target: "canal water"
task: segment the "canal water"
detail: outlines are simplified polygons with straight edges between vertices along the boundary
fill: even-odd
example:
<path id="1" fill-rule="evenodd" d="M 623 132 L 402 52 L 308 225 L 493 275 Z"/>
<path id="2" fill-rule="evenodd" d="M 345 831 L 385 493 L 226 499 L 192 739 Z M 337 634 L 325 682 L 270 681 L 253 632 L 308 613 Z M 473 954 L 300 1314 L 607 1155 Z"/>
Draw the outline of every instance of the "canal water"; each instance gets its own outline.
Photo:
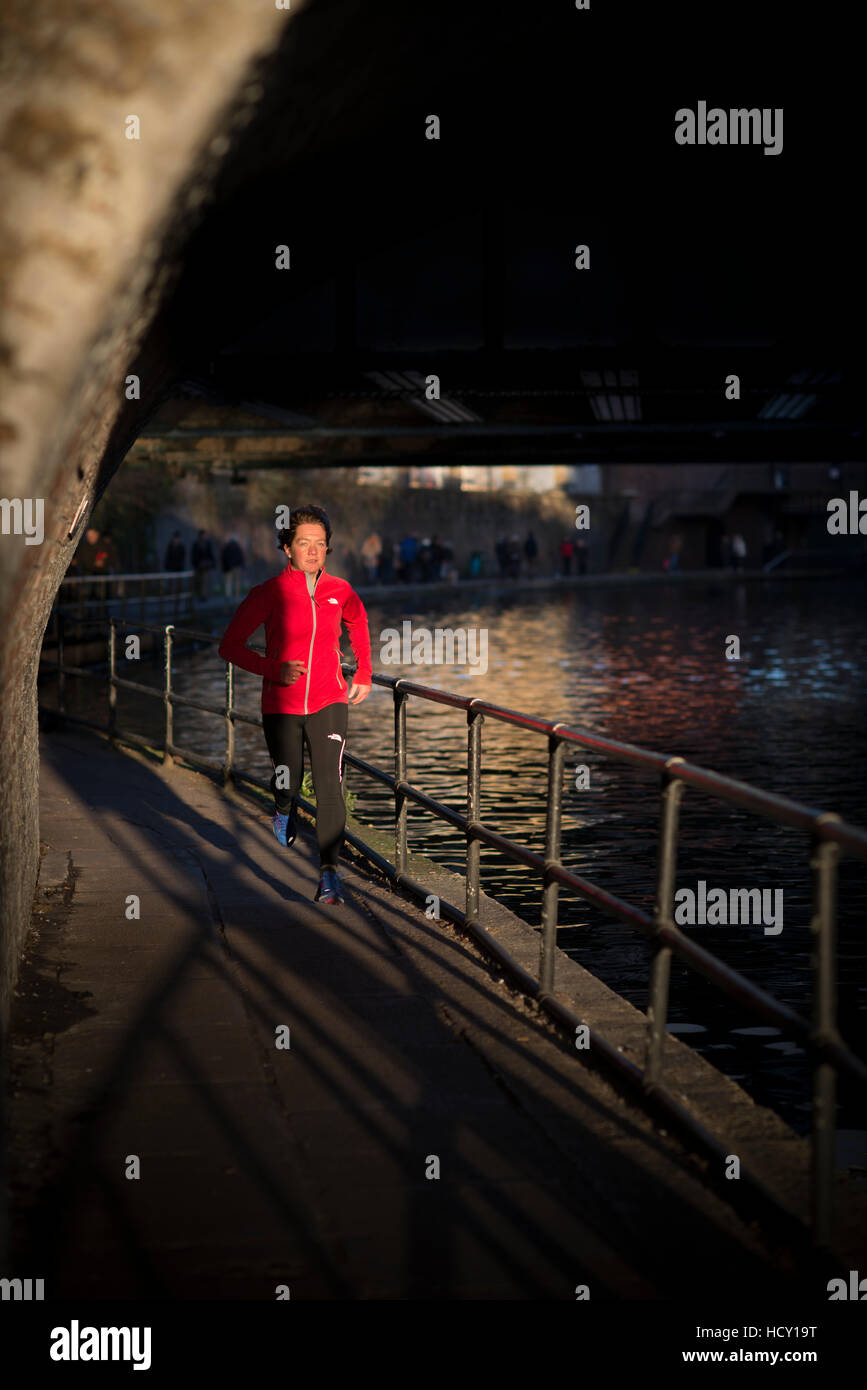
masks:
<path id="1" fill-rule="evenodd" d="M 867 633 L 864 586 L 825 580 L 603 586 L 530 593 L 515 589 L 403 596 L 392 590 L 366 600 L 376 669 L 689 760 L 867 826 Z M 811 1005 L 811 885 L 807 836 L 761 820 L 687 788 L 682 805 L 677 888 L 782 890 L 782 931 L 765 932 L 765 924 L 684 926 L 694 939 L 786 1004 L 809 1016 Z M 656 778 L 576 748 L 568 755 L 563 808 L 562 860 L 570 869 L 650 913 L 655 885 L 659 797 Z M 670 1028 L 803 1134 L 809 1129 L 810 1089 L 803 1051 L 785 1033 L 762 1023 L 675 959 L 670 990 Z M 482 816 L 487 824 L 542 854 L 544 849 L 547 740 L 490 718 L 483 727 Z M 640 1009 L 646 1008 L 650 953 L 645 940 L 561 887 L 558 945 Z M 413 698 L 408 705 L 408 780 L 440 801 L 466 811 L 466 715 Z M 838 1004 L 842 1035 L 858 1054 L 867 1057 L 867 864 L 845 859 L 840 867 Z M 382 634 L 408 621 L 419 628 L 472 628 L 487 633 L 487 668 L 382 663 Z M 393 771 L 392 693 L 376 686 L 365 703 L 351 709 L 348 751 Z M 482 887 L 539 928 L 542 890 L 531 872 L 482 846 Z M 409 845 L 461 873 L 466 849 L 460 834 L 409 807 Z M 218 702 L 224 698 L 224 668 L 213 648 L 179 660 L 176 691 Z M 175 743 L 221 761 L 225 726 L 218 717 L 180 707 L 175 710 Z M 393 802 L 387 790 L 350 768 L 346 779 L 359 820 L 385 829 L 393 825 Z M 260 729 L 237 725 L 237 763 L 264 777 L 271 773 Z M 122 725 L 159 730 L 160 707 L 122 691 L 118 701 Z M 867 1131 L 864 1097 L 841 1083 L 840 1129 Z M 238 706 L 258 713 L 260 679 L 236 671 Z M 137 678 L 160 683 L 156 663 L 141 663 Z M 726 659 L 731 637 L 739 638 L 740 660 Z"/>

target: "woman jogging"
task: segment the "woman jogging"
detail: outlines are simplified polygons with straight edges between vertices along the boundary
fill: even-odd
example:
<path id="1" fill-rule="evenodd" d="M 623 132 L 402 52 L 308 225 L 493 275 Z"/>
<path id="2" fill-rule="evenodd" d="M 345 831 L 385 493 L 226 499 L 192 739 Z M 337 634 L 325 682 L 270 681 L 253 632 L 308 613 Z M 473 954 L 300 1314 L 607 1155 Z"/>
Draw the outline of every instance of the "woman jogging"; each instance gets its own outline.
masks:
<path id="1" fill-rule="evenodd" d="M 304 741 L 308 748 L 317 805 L 316 823 L 320 862 L 320 881 L 314 900 L 329 903 L 344 902 L 337 867 L 345 830 L 345 804 L 342 785 L 343 753 L 346 739 L 348 703 L 361 703 L 371 691 L 372 671 L 367 616 L 363 604 L 348 582 L 325 573 L 325 556 L 330 553 L 331 525 L 323 509 L 306 505 L 291 511 L 288 529 L 277 529 L 277 544 L 287 557 L 287 567 L 277 576 L 253 588 L 237 610 L 219 646 L 220 657 L 262 677 L 262 721 L 268 751 L 275 770 L 270 784 L 275 799 L 274 832 L 280 844 L 291 847 L 296 837 L 295 800 L 302 783 Z M 356 679 L 349 691 L 342 675 L 339 642 L 342 623 L 346 625 L 357 661 Z M 266 630 L 266 657 L 254 652 L 245 643 L 263 622 Z"/>

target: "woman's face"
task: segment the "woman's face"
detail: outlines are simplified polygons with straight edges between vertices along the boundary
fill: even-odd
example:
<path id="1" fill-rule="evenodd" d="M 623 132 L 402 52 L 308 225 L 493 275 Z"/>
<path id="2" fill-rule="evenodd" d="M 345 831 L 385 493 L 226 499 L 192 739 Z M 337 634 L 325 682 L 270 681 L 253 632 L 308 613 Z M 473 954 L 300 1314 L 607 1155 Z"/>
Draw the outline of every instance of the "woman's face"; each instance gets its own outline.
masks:
<path id="1" fill-rule="evenodd" d="M 291 546 L 284 546 L 284 550 L 288 555 L 293 568 L 314 574 L 320 569 L 324 569 L 326 556 L 326 546 L 325 529 L 321 523 L 303 523 L 298 526 Z"/>

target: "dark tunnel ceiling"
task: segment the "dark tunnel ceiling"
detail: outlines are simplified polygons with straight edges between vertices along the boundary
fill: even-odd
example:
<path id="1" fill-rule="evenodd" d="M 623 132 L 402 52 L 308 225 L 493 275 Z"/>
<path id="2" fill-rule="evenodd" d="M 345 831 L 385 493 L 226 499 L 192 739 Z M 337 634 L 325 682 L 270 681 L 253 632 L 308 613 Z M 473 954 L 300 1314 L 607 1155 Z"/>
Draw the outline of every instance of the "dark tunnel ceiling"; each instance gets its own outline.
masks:
<path id="1" fill-rule="evenodd" d="M 842 167 L 842 146 L 816 116 L 817 86 L 798 82 L 784 92 L 774 64 L 751 75 L 739 61 L 737 84 L 703 67 L 687 80 L 658 23 L 639 18 L 629 51 L 654 43 L 653 67 L 625 59 L 612 14 L 598 14 L 583 35 L 572 11 L 545 17 L 511 14 L 508 21 L 486 6 L 412 11 L 386 3 L 372 19 L 363 6 L 313 3 L 293 20 L 265 76 L 263 108 L 223 172 L 208 212 L 186 249 L 181 279 L 163 320 L 179 366 L 175 390 L 260 412 L 294 431 L 364 428 L 370 449 L 404 427 L 414 433 L 412 459 L 499 455 L 541 462 L 564 458 L 701 461 L 863 458 L 862 365 L 855 310 L 861 296 L 853 179 Z M 752 147 L 684 148 L 674 142 L 674 111 L 703 97 L 722 106 L 783 106 L 784 152 L 774 157 Z M 428 408 L 415 384 L 432 371 L 440 376 L 444 407 Z M 424 139 L 424 120 L 432 112 L 443 122 L 440 142 Z M 590 245 L 591 270 L 574 269 L 574 247 Z M 725 400 L 725 377 L 740 375 L 741 400 Z M 275 247 L 290 246 L 291 270 L 275 269 Z"/>

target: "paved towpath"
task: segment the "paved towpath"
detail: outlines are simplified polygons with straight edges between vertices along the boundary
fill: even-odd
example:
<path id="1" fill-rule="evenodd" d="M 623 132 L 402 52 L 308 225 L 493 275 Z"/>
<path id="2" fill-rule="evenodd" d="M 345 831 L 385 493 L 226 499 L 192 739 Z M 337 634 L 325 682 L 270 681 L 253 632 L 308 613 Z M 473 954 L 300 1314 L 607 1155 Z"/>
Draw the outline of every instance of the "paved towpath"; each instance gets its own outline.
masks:
<path id="1" fill-rule="evenodd" d="M 346 906 L 314 904 L 317 861 L 309 828 L 290 852 L 276 844 L 266 812 L 184 767 L 167 768 L 67 729 L 42 735 L 41 808 L 42 888 L 15 1001 L 12 1055 L 16 1262 L 22 1273 L 47 1278 L 47 1296 L 274 1299 L 278 1285 L 306 1299 L 574 1299 L 577 1285 L 588 1285 L 591 1299 L 709 1298 L 786 1296 L 788 1278 L 758 1236 L 704 1186 L 696 1163 L 610 1087 L 531 1005 L 503 985 L 466 940 L 354 865 L 345 864 Z"/>

